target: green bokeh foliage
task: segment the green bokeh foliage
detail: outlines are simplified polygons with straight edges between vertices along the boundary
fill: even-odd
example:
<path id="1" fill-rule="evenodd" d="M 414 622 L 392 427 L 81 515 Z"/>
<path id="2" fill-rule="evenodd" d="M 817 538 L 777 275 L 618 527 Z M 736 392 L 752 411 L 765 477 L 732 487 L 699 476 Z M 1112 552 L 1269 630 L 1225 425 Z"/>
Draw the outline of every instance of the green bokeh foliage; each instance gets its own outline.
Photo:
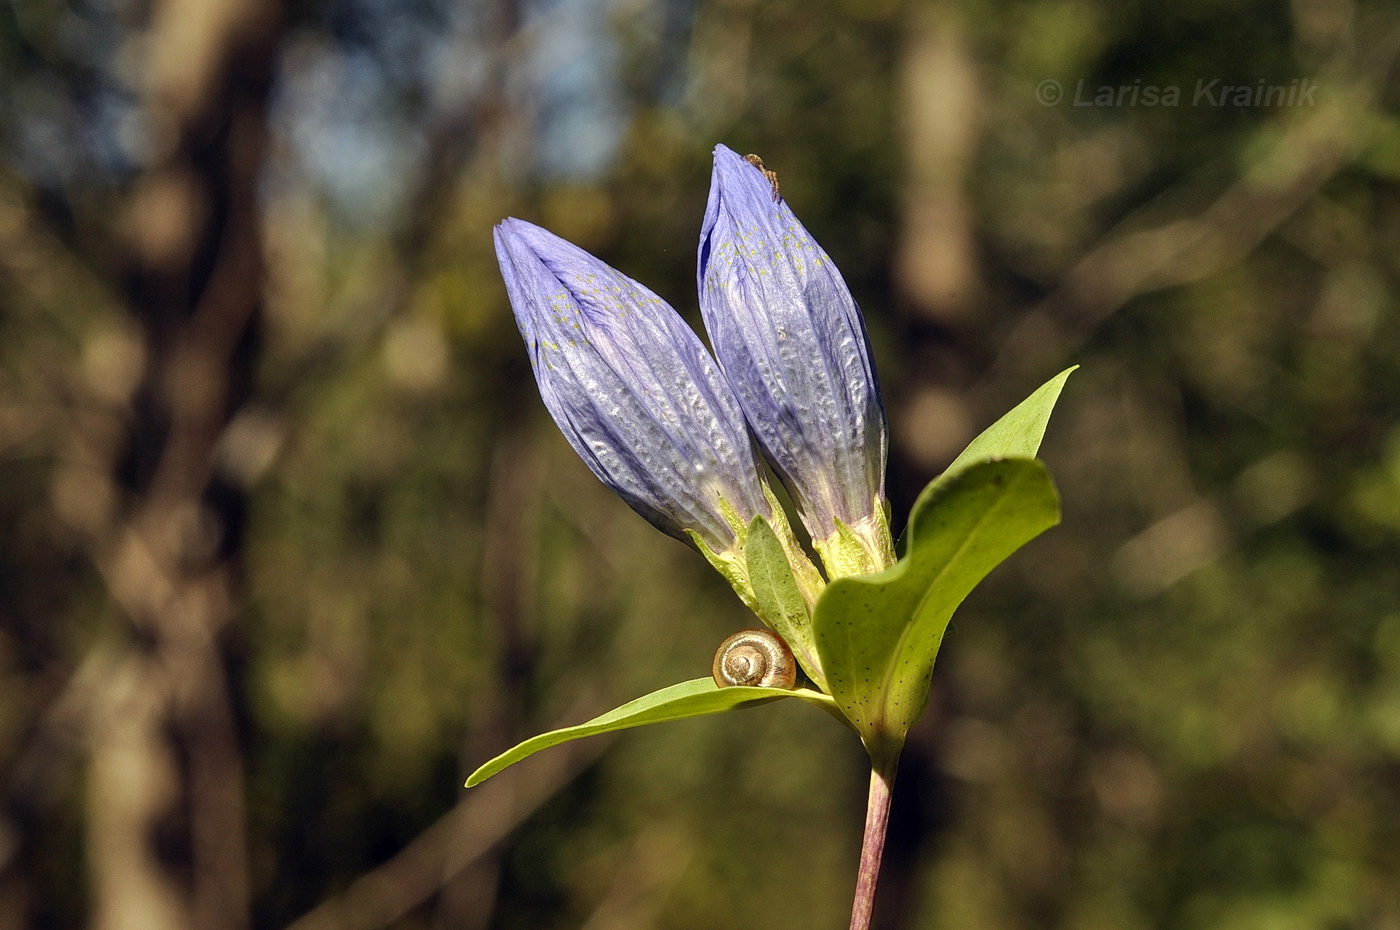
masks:
<path id="1" fill-rule="evenodd" d="M 539 108 L 528 93 L 498 98 L 435 204 L 444 208 L 416 251 L 405 211 L 364 219 L 353 197 L 307 165 L 276 122 L 262 209 L 271 282 L 241 481 L 250 496 L 234 680 L 247 781 L 255 926 L 283 927 L 397 853 L 454 805 L 469 770 L 521 739 L 705 671 L 715 643 L 752 620 L 702 561 L 628 513 L 578 463 L 540 407 L 491 256 L 489 228 L 509 213 L 541 222 L 653 287 L 693 320 L 694 250 L 714 142 L 762 154 L 793 208 L 832 255 L 866 313 L 891 414 L 893 511 L 907 514 L 921 488 L 987 423 L 1064 364 L 1079 363 L 1041 455 L 1053 465 L 1065 519 L 977 589 L 946 632 L 927 714 L 913 728 L 904 754 L 884 900 L 909 928 L 1385 927 L 1400 922 L 1400 312 L 1400 117 L 1395 92 L 1393 3 L 877 2 L 651 4 L 598 22 L 622 37 L 607 65 L 619 77 L 620 145 L 601 171 L 574 176 L 536 171 Z M 114 274 L 130 167 L 96 144 L 141 47 L 141 24 L 75 4 L 14 4 L 0 20 L 0 677 L 0 926 L 88 926 L 84 747 L 59 699 L 130 633 L 83 548 L 82 523 L 103 501 L 75 494 L 92 462 L 72 427 L 117 434 L 127 414 L 111 400 L 136 342 Z M 681 930 L 729 926 L 751 901 L 783 900 L 771 927 L 841 926 L 848 906 L 866 772 L 845 728 L 784 700 L 755 711 L 633 731 L 567 781 L 453 887 L 414 906 L 395 926 L 581 927 L 588 921 Z M 416 4 L 363 31 L 302 4 L 288 16 L 287 68 L 333 82 L 317 99 L 369 102 L 357 120 L 407 149 L 375 183 L 410 185 L 432 97 L 411 87 L 422 33 L 495 43 L 475 18 L 442 30 L 444 5 Z M 1040 104 L 1036 85 L 1179 83 L 1319 80 L 1317 108 L 1080 108 Z M 925 290 L 921 255 L 952 256 L 954 291 Z M 371 74 L 379 94 L 337 83 Z M 909 245 L 928 221 L 936 246 Z M 919 142 L 929 121 L 948 134 Z"/>

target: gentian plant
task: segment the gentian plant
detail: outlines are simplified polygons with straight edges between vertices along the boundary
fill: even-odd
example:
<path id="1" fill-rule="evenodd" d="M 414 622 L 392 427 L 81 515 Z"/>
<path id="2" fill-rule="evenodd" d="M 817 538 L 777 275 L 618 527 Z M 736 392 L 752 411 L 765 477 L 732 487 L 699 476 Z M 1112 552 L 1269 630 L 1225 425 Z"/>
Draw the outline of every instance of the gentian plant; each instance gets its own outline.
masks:
<path id="1" fill-rule="evenodd" d="M 587 722 L 534 737 L 481 766 L 467 781 L 468 788 L 539 750 L 573 739 L 652 723 L 712 714 L 775 698 L 797 698 L 835 715 L 859 736 L 872 762 L 869 802 L 851 929 L 869 927 L 896 766 L 908 731 L 925 707 L 935 658 L 954 609 L 991 569 L 1059 519 L 1058 497 L 1046 470 L 1034 457 L 1069 369 L 1050 381 L 978 437 L 916 500 L 899 546 L 892 540 L 884 484 L 887 438 L 885 414 L 862 317 L 836 266 L 790 211 L 761 162 L 718 145 L 698 255 L 699 304 L 715 357 L 668 304 L 650 290 L 539 226 L 508 218 L 494 232 L 505 285 L 546 407 L 589 468 L 654 526 L 694 547 L 721 573 L 802 670 L 801 678 L 764 679 L 761 666 L 773 655 L 724 646 L 712 676 L 665 687 Z M 764 458 L 787 490 L 821 566 L 813 564 L 764 476 Z M 736 661 L 736 677 L 719 667 Z"/>

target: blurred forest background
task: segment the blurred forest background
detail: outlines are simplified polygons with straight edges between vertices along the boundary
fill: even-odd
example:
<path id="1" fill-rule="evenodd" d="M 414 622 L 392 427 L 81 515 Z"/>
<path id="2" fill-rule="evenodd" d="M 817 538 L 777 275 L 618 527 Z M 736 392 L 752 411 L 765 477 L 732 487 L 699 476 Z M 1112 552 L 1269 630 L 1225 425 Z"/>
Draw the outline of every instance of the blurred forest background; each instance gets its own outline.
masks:
<path id="1" fill-rule="evenodd" d="M 13 0 L 0 6 L 0 929 L 843 928 L 853 887 L 866 780 L 864 753 L 831 718 L 787 703 L 555 748 L 466 793 L 464 774 L 514 741 L 708 670 L 713 646 L 751 619 L 701 557 L 659 535 L 592 479 L 544 413 L 496 269 L 489 230 L 507 214 L 538 221 L 648 284 L 695 322 L 694 256 L 715 142 L 763 155 L 791 205 L 842 268 L 868 318 L 892 422 L 891 494 L 897 515 L 976 432 L 1060 368 L 1078 363 L 1042 450 L 1064 495 L 1065 521 L 997 571 L 955 617 L 936 673 L 933 699 L 904 759 L 877 917 L 883 927 L 939 930 L 1400 928 L 1400 8 L 1386 0 L 251 0 Z M 1300 88 L 1289 106 L 1218 100 L 1224 86 Z M 1145 87 L 1179 88 L 1177 106 L 1146 106 Z M 1115 105 L 1080 106 L 1107 85 Z"/>

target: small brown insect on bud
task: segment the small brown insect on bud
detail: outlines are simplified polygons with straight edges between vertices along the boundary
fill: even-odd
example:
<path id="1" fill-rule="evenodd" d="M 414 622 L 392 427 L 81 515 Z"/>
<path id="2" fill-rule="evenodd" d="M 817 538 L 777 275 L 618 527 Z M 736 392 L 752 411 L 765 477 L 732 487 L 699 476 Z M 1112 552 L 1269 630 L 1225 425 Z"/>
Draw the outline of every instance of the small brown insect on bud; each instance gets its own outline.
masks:
<path id="1" fill-rule="evenodd" d="M 778 178 L 776 172 L 767 169 L 761 157 L 756 154 L 744 155 L 742 159 L 759 170 L 770 184 L 772 192 L 772 199 L 776 204 L 780 199 L 780 190 Z"/>

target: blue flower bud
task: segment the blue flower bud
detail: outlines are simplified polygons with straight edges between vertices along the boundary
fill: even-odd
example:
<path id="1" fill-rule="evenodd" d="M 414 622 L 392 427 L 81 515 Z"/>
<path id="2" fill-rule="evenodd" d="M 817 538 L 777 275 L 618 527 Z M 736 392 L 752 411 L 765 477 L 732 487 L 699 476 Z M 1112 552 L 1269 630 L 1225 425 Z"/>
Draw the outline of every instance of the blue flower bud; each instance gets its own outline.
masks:
<path id="1" fill-rule="evenodd" d="M 716 355 L 761 448 L 792 495 L 806 527 L 832 576 L 881 570 L 894 562 L 885 509 L 884 480 L 887 441 L 884 410 L 861 314 L 834 263 L 777 196 L 775 184 L 759 168 L 723 145 L 715 148 L 712 184 L 700 239 L 698 277 L 701 311 Z"/>
<path id="2" fill-rule="evenodd" d="M 583 250 L 537 226 L 514 218 L 497 225 L 494 235 L 498 258 L 519 329 L 527 344 L 543 401 L 569 442 L 596 475 L 653 525 L 684 542 L 700 541 L 714 554 L 734 549 L 739 532 L 757 515 L 772 516 L 743 416 L 726 380 L 693 331 L 660 297 Z"/>

